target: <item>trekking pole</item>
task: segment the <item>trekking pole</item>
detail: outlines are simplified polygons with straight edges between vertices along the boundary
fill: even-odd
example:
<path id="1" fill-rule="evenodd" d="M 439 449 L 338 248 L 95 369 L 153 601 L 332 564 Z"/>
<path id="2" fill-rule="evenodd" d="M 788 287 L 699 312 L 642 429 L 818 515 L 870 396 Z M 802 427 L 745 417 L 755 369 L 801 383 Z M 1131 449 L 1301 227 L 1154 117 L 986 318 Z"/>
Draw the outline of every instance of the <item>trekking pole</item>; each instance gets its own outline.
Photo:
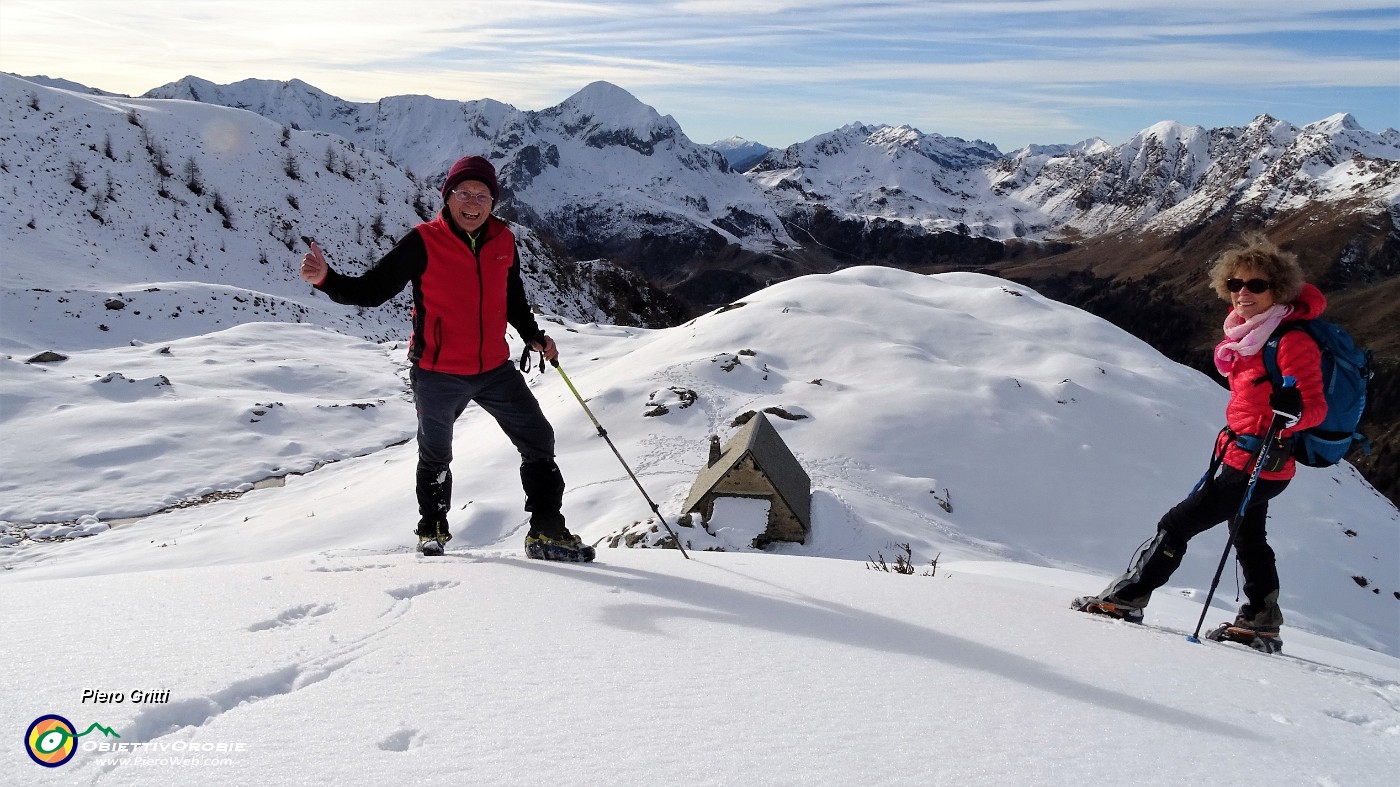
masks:
<path id="1" fill-rule="evenodd" d="M 1253 458 L 1253 466 L 1251 475 L 1239 508 L 1230 521 L 1226 543 L 1193 634 L 1187 637 L 1187 641 L 1200 644 L 1199 633 L 1209 609 L 1209 605 L 1217 588 L 1237 533 L 1267 457 L 1269 447 L 1277 433 L 1283 428 L 1282 423 L 1285 414 L 1276 412 Z M 1284 377 L 1284 387 L 1291 387 L 1296 384 L 1296 378 Z"/>
<path id="2" fill-rule="evenodd" d="M 690 558 L 679 538 L 666 521 L 656 504 L 647 493 L 640 482 L 609 437 L 606 431 L 594 415 L 557 360 L 551 360 L 552 364 L 582 407 L 596 428 L 599 435 L 604 439 L 654 512 L 687 560 Z"/>

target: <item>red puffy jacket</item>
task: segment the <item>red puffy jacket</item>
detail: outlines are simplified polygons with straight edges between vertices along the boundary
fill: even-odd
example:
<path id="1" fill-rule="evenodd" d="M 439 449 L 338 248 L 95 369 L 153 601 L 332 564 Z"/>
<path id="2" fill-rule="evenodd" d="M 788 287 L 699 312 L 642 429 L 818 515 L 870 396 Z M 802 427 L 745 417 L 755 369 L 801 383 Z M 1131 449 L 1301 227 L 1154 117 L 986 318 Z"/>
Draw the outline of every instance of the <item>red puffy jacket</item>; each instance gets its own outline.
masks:
<path id="1" fill-rule="evenodd" d="M 1238 357 L 1228 377 L 1231 396 L 1226 408 L 1226 424 L 1235 434 L 1263 436 L 1274 416 L 1269 401 L 1274 389 L 1265 370 L 1262 350 L 1254 355 Z M 1282 375 L 1294 377 L 1304 403 L 1300 422 L 1281 433 L 1286 437 L 1320 423 L 1325 418 L 1327 409 L 1322 385 L 1321 354 L 1317 344 L 1303 331 L 1291 331 L 1282 338 L 1278 347 L 1278 365 Z M 1314 285 L 1306 284 L 1293 305 L 1296 309 L 1284 321 L 1311 319 L 1320 316 L 1326 305 L 1325 296 Z M 1252 471 L 1251 455 L 1223 434 L 1220 439 L 1230 441 L 1224 457 L 1225 464 L 1248 473 Z M 1295 462 L 1290 457 L 1283 468 L 1275 472 L 1262 472 L 1260 478 L 1270 480 L 1290 480 L 1295 472 Z"/>

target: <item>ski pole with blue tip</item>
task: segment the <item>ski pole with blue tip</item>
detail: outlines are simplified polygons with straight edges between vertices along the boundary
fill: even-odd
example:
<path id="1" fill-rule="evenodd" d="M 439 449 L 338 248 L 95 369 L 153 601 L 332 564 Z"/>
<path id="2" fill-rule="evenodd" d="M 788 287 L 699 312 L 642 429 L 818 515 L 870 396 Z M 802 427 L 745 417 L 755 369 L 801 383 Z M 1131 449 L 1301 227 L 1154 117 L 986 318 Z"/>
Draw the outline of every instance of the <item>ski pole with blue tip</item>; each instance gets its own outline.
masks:
<path id="1" fill-rule="evenodd" d="M 1210 587 L 1194 632 L 1186 637 L 1189 642 L 1200 644 L 1199 634 L 1214 594 L 1217 588 L 1240 524 L 1243 518 L 1267 457 L 1269 447 L 1278 433 L 1283 429 L 1296 422 L 1296 414 L 1274 411 L 1273 418 L 1252 458 L 1252 472 L 1239 508 L 1229 523 L 1228 535 L 1224 550 Z M 1283 388 L 1291 388 L 1296 386 L 1296 378 L 1286 375 L 1283 379 Z"/>

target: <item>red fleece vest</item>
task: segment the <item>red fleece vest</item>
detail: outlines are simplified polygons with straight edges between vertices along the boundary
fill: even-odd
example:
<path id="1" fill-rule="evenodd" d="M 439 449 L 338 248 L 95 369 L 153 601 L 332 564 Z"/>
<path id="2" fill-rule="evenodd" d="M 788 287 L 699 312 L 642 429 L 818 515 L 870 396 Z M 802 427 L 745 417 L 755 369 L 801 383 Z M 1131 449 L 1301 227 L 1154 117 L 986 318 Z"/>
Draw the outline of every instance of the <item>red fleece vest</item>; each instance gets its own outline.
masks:
<path id="1" fill-rule="evenodd" d="M 415 314 L 414 322 L 421 334 L 414 340 L 420 340 L 423 351 L 417 363 L 420 368 L 452 374 L 475 374 L 492 370 L 509 360 L 509 349 L 505 336 L 507 325 L 507 283 L 515 252 L 513 235 L 503 222 L 491 218 L 485 226 L 485 236 L 475 253 L 448 225 L 440 213 L 435 220 L 417 226 L 427 250 L 427 263 L 421 278 L 421 314 Z"/>

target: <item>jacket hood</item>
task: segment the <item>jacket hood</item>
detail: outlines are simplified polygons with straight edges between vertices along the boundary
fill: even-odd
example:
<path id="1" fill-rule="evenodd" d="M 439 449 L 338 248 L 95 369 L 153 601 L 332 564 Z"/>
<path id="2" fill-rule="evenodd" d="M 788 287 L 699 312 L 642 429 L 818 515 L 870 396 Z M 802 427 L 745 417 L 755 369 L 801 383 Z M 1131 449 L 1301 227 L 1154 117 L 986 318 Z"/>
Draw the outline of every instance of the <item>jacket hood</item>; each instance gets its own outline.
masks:
<path id="1" fill-rule="evenodd" d="M 1294 308 L 1294 312 L 1289 315 L 1289 320 L 1300 320 L 1313 319 L 1321 316 L 1326 307 L 1327 302 L 1323 293 L 1315 285 L 1305 282 L 1299 295 L 1291 304 Z"/>

